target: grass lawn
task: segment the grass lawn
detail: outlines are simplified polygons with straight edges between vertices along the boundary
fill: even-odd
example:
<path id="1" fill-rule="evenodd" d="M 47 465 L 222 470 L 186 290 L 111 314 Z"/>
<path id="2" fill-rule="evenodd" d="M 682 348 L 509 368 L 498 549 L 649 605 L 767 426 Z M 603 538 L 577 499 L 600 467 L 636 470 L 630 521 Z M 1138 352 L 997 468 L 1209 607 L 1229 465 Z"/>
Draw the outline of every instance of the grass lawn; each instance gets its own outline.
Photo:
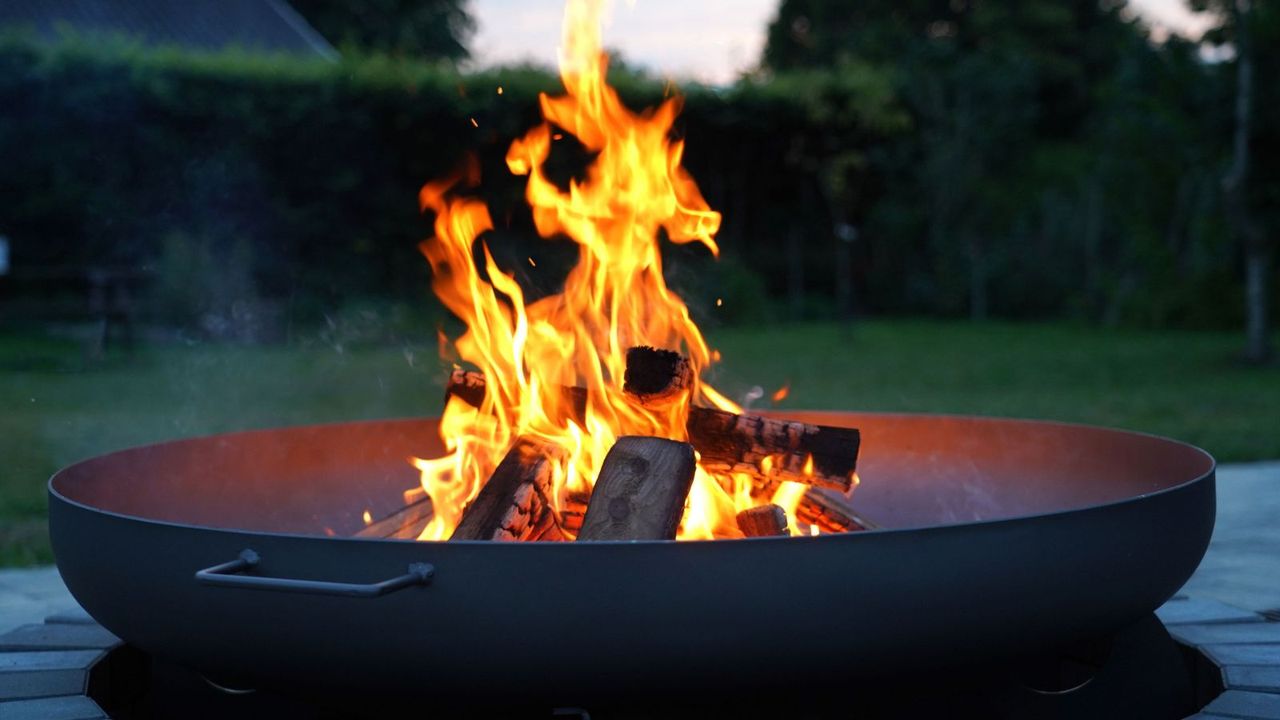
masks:
<path id="1" fill-rule="evenodd" d="M 875 320 L 844 328 L 823 324 L 717 331 L 710 339 L 725 359 L 711 374 L 717 387 L 738 398 L 755 384 L 770 392 L 787 383 L 792 389 L 781 407 L 963 413 L 1056 419 L 1143 430 L 1199 444 L 1222 461 L 1280 458 L 1280 368 L 1248 368 L 1233 362 L 1243 340 L 1236 334 L 1120 331 L 1060 325 Z M 0 566 L 51 561 L 46 536 L 44 482 L 54 470 L 75 460 L 131 445 L 237 429 L 368 418 L 435 414 L 440 407 L 441 371 L 433 346 L 340 348 L 320 344 L 266 348 L 199 345 L 152 346 L 87 367 L 78 344 L 29 336 L 0 336 Z"/>

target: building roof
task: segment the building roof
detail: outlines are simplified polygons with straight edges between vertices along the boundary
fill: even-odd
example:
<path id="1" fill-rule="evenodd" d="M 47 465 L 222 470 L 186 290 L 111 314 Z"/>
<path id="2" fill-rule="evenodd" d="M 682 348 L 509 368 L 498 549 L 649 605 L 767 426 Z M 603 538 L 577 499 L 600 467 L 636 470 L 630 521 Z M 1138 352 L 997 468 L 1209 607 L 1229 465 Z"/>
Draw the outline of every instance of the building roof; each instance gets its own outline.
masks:
<path id="1" fill-rule="evenodd" d="M 1 0 L 0 5 L 0 27 L 25 27 L 47 38 L 57 38 L 64 27 L 78 33 L 111 33 L 136 38 L 153 45 L 170 45 L 210 50 L 236 46 L 251 50 L 319 55 L 328 59 L 337 59 L 337 52 L 315 29 L 284 0 Z"/>

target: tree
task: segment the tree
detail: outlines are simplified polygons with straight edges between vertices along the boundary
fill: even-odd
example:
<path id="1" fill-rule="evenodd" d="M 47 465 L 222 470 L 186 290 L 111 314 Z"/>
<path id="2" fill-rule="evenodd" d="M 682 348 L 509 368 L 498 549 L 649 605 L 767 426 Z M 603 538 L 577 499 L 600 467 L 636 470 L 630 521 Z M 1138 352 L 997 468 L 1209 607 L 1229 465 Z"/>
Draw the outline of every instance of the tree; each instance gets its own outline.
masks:
<path id="1" fill-rule="evenodd" d="M 1260 201 L 1267 196 L 1274 202 L 1277 191 L 1275 167 L 1255 167 L 1255 159 L 1275 165 L 1274 159 L 1258 152 L 1258 131 L 1262 126 L 1257 120 L 1259 105 L 1274 107 L 1277 102 L 1275 68 L 1277 52 L 1273 42 L 1280 29 L 1280 15 L 1274 6 L 1251 0 L 1199 0 L 1194 7 L 1215 12 L 1222 22 L 1207 38 L 1221 44 L 1233 44 L 1235 52 L 1235 96 L 1231 159 L 1222 181 L 1223 197 L 1228 222 L 1237 238 L 1245 259 L 1246 360 L 1255 363 L 1267 362 L 1274 355 L 1270 335 L 1270 277 L 1273 272 L 1274 249 L 1273 232 L 1267 227 L 1259 210 Z M 1271 75 L 1260 82 L 1255 75 L 1259 68 Z"/>
<path id="2" fill-rule="evenodd" d="M 898 214 L 923 216 L 917 227 L 928 253 L 910 271 L 925 279 L 919 283 L 934 309 L 967 310 L 974 319 L 986 318 L 991 308 L 988 288 L 997 268 L 1010 253 L 1015 227 L 1037 202 L 1022 182 L 1036 143 L 1070 140 L 1078 136 L 1092 110 L 1096 80 L 1114 69 L 1123 41 L 1138 34 L 1113 7 L 1104 7 L 1095 0 L 1033 0 L 978 3 L 961 0 L 871 0 L 854 5 L 830 0 L 782 0 L 776 17 L 769 27 L 763 61 L 766 68 L 780 74 L 816 67 L 839 69 L 862 63 L 894 77 L 895 90 L 911 116 L 913 131 L 900 138 L 902 147 L 880 171 L 896 177 L 894 201 L 914 206 Z"/>
<path id="3" fill-rule="evenodd" d="M 338 46 L 351 45 L 364 50 L 376 51 L 422 59 L 438 59 L 457 61 L 468 58 L 467 44 L 476 26 L 467 9 L 467 0 L 293 0 L 293 6 L 327 39 Z"/>

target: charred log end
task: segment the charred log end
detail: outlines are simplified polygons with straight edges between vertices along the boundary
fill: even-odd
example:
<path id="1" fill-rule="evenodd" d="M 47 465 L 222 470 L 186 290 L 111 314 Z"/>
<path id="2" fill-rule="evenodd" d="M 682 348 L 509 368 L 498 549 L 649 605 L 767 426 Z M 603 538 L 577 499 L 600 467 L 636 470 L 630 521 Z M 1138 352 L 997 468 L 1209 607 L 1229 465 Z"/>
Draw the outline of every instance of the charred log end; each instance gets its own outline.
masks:
<path id="1" fill-rule="evenodd" d="M 456 369 L 451 372 L 445 391 L 445 399 L 446 405 L 450 397 L 457 397 L 473 407 L 480 407 L 483 403 L 486 391 L 486 378 L 481 372 Z"/>
<path id="2" fill-rule="evenodd" d="M 693 448 L 689 444 L 655 437 L 624 436 L 619 438 L 605 459 L 586 510 L 578 540 L 674 540 L 693 477 L 696 463 Z"/>
<path id="3" fill-rule="evenodd" d="M 646 346 L 632 347 L 627 351 L 623 390 L 644 405 L 655 406 L 674 401 L 687 393 L 693 385 L 693 371 L 686 358 L 675 352 Z"/>
<path id="4" fill-rule="evenodd" d="M 782 507 L 775 504 L 770 504 L 747 509 L 737 514 L 736 519 L 739 529 L 748 537 L 783 536 L 789 535 L 786 514 Z"/>

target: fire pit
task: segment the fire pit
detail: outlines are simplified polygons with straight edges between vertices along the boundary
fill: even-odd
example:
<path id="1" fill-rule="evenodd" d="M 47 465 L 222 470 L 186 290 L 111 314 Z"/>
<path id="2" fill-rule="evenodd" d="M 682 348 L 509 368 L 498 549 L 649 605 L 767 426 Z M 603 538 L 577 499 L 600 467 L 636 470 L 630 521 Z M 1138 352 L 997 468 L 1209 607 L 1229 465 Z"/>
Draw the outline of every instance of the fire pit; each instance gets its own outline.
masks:
<path id="1" fill-rule="evenodd" d="M 1189 578 L 1207 546 L 1214 518 L 1213 459 L 1195 447 L 1135 433 L 1031 421 L 844 413 L 750 414 L 702 378 L 719 359 L 663 276 L 660 240 L 700 244 L 714 255 L 719 219 L 680 164 L 682 144 L 673 138 L 678 97 L 640 114 L 627 109 L 607 82 L 596 1 L 569 0 L 561 73 L 567 95 L 541 98 L 544 121 L 509 146 L 507 166 L 528 179 L 526 196 L 539 234 L 575 241 L 580 255 L 557 293 L 529 302 L 513 271 L 498 266 L 486 243 L 493 219 L 473 191 L 480 181 L 475 163 L 420 190 L 422 210 L 435 214 L 435 237 L 423 243 L 437 296 L 468 328 L 440 345 L 455 361 L 442 418 L 295 428 L 186 440 L 116 453 L 67 468 L 51 479 L 51 535 L 60 570 L 71 592 L 104 627 L 155 658 L 194 669 L 220 688 L 272 688 L 310 698 L 343 698 L 362 706 L 391 700 L 533 705 L 680 697 L 716 704 L 761 693 L 821 695 L 854 682 L 864 699 L 929 672 L 936 679 L 1033 658 L 1055 662 L 1083 645 L 1115 652 L 1086 653 L 1112 694 L 1149 709 L 1187 709 L 1181 696 L 1137 692 L 1153 683 L 1122 669 L 1177 666 L 1176 650 L 1150 614 Z M 579 176 L 558 185 L 545 167 L 564 134 L 576 136 L 589 159 Z M 1076 674 L 1026 685 L 1051 694 L 1087 686 L 1096 673 Z M 1009 672 L 987 670 L 975 688 Z"/>
<path id="2" fill-rule="evenodd" d="M 404 456 L 425 451 L 436 421 L 372 422 L 232 434 L 128 450 L 73 465 L 51 479 L 50 529 L 60 570 L 76 599 L 105 627 L 145 651 L 201 670 L 225 683 L 323 692 L 567 702 L 637 693 L 838 683 L 1017 657 L 1108 636 L 1148 614 L 1170 597 L 1194 570 L 1208 543 L 1214 518 L 1213 460 L 1193 447 L 1146 435 L 1062 424 L 954 417 L 795 412 L 797 420 L 861 428 L 866 440 L 858 507 L 881 522 L 882 530 L 857 533 L 697 542 L 666 541 L 573 543 L 416 542 L 351 538 L 363 525 L 360 508 L 394 509 L 415 475 Z M 204 583 L 198 573 L 242 559 L 249 550 L 258 562 L 241 568 L 260 585 Z"/>

